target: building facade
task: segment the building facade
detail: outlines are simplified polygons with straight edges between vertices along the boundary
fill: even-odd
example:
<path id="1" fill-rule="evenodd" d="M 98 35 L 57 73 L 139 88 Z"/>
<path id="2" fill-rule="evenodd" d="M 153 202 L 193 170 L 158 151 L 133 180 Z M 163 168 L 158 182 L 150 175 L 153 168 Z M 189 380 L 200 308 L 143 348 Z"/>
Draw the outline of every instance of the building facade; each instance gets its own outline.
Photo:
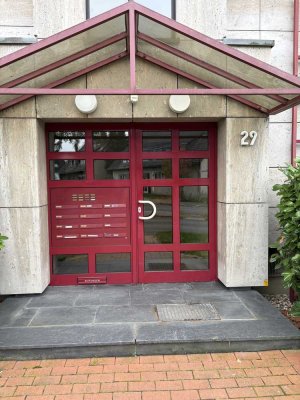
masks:
<path id="1" fill-rule="evenodd" d="M 87 18 L 109 9 L 112 2 L 103 2 L 103 9 L 98 7 L 101 1 L 19 0 L 15 10 L 8 0 L 0 0 L 2 13 L 0 17 L 0 54 L 4 61 L 2 72 L 7 75 L 1 85 L 7 87 L 51 88 L 48 83 L 56 81 L 56 88 L 71 89 L 101 89 L 101 94 L 96 94 L 97 105 L 89 113 L 81 110 L 90 104 L 75 104 L 76 94 L 55 94 L 23 95 L 22 102 L 16 102 L 12 94 L 2 94 L 0 117 L 0 232 L 9 237 L 4 251 L 0 253 L 0 294 L 41 293 L 50 284 L 57 285 L 208 281 L 218 279 L 227 287 L 268 286 L 268 243 L 273 242 L 278 234 L 275 215 L 277 199 L 271 189 L 274 183 L 282 182 L 283 177 L 278 168 L 291 161 L 292 135 L 292 109 L 269 116 L 266 104 L 273 108 L 295 98 L 291 95 L 273 94 L 250 96 L 197 94 L 194 89 L 221 87 L 231 88 L 228 82 L 234 82 L 234 88 L 269 88 L 272 81 L 287 81 L 288 87 L 299 88 L 299 82 L 293 80 L 294 0 L 215 0 L 177 0 L 164 3 L 165 8 L 153 1 L 142 3 L 215 40 L 198 48 L 193 41 L 197 35 L 168 21 L 138 8 L 136 12 L 139 30 L 123 37 L 122 25 L 129 27 L 126 1 L 114 2 L 121 7 L 120 14 L 107 14 L 92 27 L 85 28 Z M 133 34 L 139 46 L 134 59 L 136 86 L 143 91 L 136 98 L 125 91 L 132 84 L 132 59 L 121 51 Z M 46 47 L 30 53 L 31 49 L 53 34 L 59 34 Z M 226 54 L 217 51 L 220 42 L 243 52 Z M 266 63 L 255 69 L 244 53 Z M 79 28 L 67 37 L 66 29 L 75 26 Z M 268 64 L 291 74 L 269 70 Z M 29 50 L 18 58 L 16 51 L 23 48 Z M 184 62 L 195 65 L 187 73 Z M 99 68 L 91 68 L 92 63 L 99 62 Z M 76 76 L 78 68 L 86 73 Z M 234 78 L 234 68 L 241 76 Z M 76 63 L 76 71 L 71 68 L 72 62 Z M 4 58 L 11 53 L 13 59 Z M 93 53 L 86 53 L 93 46 Z"/>

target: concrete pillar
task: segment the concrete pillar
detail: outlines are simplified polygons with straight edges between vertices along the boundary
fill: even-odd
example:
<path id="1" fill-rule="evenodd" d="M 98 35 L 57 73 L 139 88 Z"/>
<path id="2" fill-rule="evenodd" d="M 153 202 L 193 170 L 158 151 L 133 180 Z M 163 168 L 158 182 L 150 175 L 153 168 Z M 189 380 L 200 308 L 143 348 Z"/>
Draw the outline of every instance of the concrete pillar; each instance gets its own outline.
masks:
<path id="1" fill-rule="evenodd" d="M 0 168 L 1 172 L 0 189 L 0 232 L 9 237 L 4 250 L 0 252 L 0 295 L 11 294 L 42 293 L 49 283 L 49 248 L 48 225 L 47 190 L 46 166 L 44 129 L 42 124 L 34 118 L 0 118 Z"/>
<path id="2" fill-rule="evenodd" d="M 268 122 L 266 118 L 228 118 L 219 122 L 218 144 L 218 277 L 227 287 L 248 286 L 263 286 L 267 284 L 268 272 L 268 213 L 267 194 L 268 172 L 267 146 L 268 142 Z M 254 146 L 241 146 L 241 131 L 257 131 L 258 136 Z"/>

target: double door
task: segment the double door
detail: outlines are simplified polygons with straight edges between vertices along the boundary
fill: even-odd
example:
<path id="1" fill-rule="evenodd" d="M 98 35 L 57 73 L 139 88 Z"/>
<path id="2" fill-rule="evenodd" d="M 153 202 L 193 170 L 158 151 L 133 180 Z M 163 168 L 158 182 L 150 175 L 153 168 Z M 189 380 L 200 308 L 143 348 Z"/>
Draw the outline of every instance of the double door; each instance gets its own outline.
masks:
<path id="1" fill-rule="evenodd" d="M 216 263 L 215 128 L 214 124 L 180 125 L 109 125 L 60 125 L 47 126 L 47 152 L 49 203 L 51 275 L 53 284 L 82 284 L 210 281 L 215 279 Z"/>

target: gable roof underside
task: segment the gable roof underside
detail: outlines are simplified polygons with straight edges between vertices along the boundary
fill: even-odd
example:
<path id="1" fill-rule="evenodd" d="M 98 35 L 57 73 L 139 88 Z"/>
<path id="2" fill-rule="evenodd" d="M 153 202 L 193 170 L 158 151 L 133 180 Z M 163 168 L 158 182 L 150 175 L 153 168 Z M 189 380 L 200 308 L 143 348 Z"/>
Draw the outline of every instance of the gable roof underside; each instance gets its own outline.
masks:
<path id="1" fill-rule="evenodd" d="M 0 59 L 0 111 L 39 94 L 55 95 L 98 94 L 138 94 L 142 95 L 155 94 L 226 95 L 252 108 L 267 114 L 276 114 L 300 103 L 300 79 L 208 37 L 177 22 L 152 11 L 134 2 L 130 2 L 38 42 Z M 123 58 L 128 58 L 130 67 L 130 86 L 126 89 L 99 89 L 89 88 L 67 89 L 58 87 L 70 81 Z M 140 89 L 136 84 L 136 61 L 138 57 L 196 83 L 196 88 L 180 88 L 176 89 L 158 88 Z"/>

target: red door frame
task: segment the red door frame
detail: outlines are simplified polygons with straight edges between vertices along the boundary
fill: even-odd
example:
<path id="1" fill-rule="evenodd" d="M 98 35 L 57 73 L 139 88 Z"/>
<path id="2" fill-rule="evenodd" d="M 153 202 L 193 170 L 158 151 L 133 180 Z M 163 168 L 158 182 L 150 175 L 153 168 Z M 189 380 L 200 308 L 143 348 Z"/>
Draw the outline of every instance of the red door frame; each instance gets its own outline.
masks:
<path id="1" fill-rule="evenodd" d="M 71 123 L 46 124 L 46 149 L 48 182 L 49 228 L 51 271 L 51 285 L 76 285 L 78 275 L 56 275 L 52 273 L 52 256 L 62 254 L 88 254 L 89 260 L 89 273 L 83 276 L 100 276 L 104 274 L 95 274 L 95 254 L 100 253 L 131 252 L 131 273 L 109 273 L 105 275 L 108 284 L 118 284 L 156 282 L 178 282 L 201 281 L 212 281 L 217 279 L 217 237 L 216 214 L 216 132 L 216 123 L 141 123 L 137 124 Z M 177 174 L 177 179 L 165 180 L 147 180 L 147 186 L 173 186 L 173 218 L 174 244 L 166 245 L 144 245 L 142 228 L 143 222 L 138 219 L 137 208 L 138 200 L 143 198 L 143 184 L 141 163 L 143 158 L 155 158 L 160 159 L 172 156 L 179 158 L 178 152 L 166 153 L 141 153 L 141 130 L 171 130 L 178 135 L 178 130 L 209 130 L 209 152 L 188 152 L 180 153 L 180 158 L 190 158 L 204 156 L 209 158 L 209 178 L 203 179 L 179 179 Z M 130 246 L 106 246 L 102 249 L 85 246 L 79 247 L 75 246 L 56 247 L 52 246 L 51 231 L 52 222 L 51 209 L 51 191 L 56 188 L 109 188 L 128 187 L 130 192 L 131 230 Z M 196 185 L 200 184 L 209 186 L 209 243 L 204 245 L 198 244 L 179 244 L 179 230 L 177 213 L 179 213 L 179 200 L 178 191 L 180 185 Z M 90 133 L 94 130 L 126 130 L 131 131 L 129 152 L 115 153 L 98 153 L 92 151 L 92 137 Z M 48 132 L 67 130 L 86 131 L 86 151 L 76 153 L 52 152 L 48 151 Z M 102 181 L 93 179 L 93 159 L 130 159 L 130 180 L 114 180 Z M 50 175 L 49 161 L 57 159 L 86 159 L 86 180 L 54 181 L 50 180 Z M 178 267 L 172 272 L 144 272 L 143 255 L 143 250 L 152 251 L 174 251 L 174 263 Z M 180 271 L 179 262 L 180 250 L 209 250 L 209 271 Z M 173 140 L 178 150 L 178 136 Z M 178 164 L 175 168 L 179 169 Z"/>
<path id="2" fill-rule="evenodd" d="M 148 125 L 138 130 L 138 134 L 136 142 L 138 163 L 137 176 L 138 174 L 138 199 L 143 199 L 143 186 L 163 186 L 172 187 L 173 244 L 144 244 L 143 225 L 148 222 L 138 220 L 139 277 L 140 281 L 144 283 L 173 282 L 206 281 L 216 280 L 216 213 L 216 124 L 172 124 L 160 125 L 160 129 L 171 130 L 172 134 L 172 150 L 168 152 L 142 153 L 142 131 L 148 131 L 154 128 Z M 200 186 L 208 186 L 209 196 L 208 210 L 209 220 L 209 242 L 205 244 L 180 244 L 180 206 L 179 191 L 181 186 Z M 172 179 L 144 180 L 142 176 L 142 159 L 172 159 Z M 179 131 L 185 131 L 188 130 L 208 130 L 209 147 L 207 151 L 179 151 Z M 208 158 L 209 162 L 209 174 L 208 178 L 179 178 L 179 160 L 185 158 Z M 174 271 L 170 271 L 154 272 L 144 271 L 144 251 L 154 252 L 167 251 L 173 252 Z M 180 251 L 190 251 L 200 250 L 209 251 L 209 269 L 201 271 L 184 271 L 180 270 Z"/>

